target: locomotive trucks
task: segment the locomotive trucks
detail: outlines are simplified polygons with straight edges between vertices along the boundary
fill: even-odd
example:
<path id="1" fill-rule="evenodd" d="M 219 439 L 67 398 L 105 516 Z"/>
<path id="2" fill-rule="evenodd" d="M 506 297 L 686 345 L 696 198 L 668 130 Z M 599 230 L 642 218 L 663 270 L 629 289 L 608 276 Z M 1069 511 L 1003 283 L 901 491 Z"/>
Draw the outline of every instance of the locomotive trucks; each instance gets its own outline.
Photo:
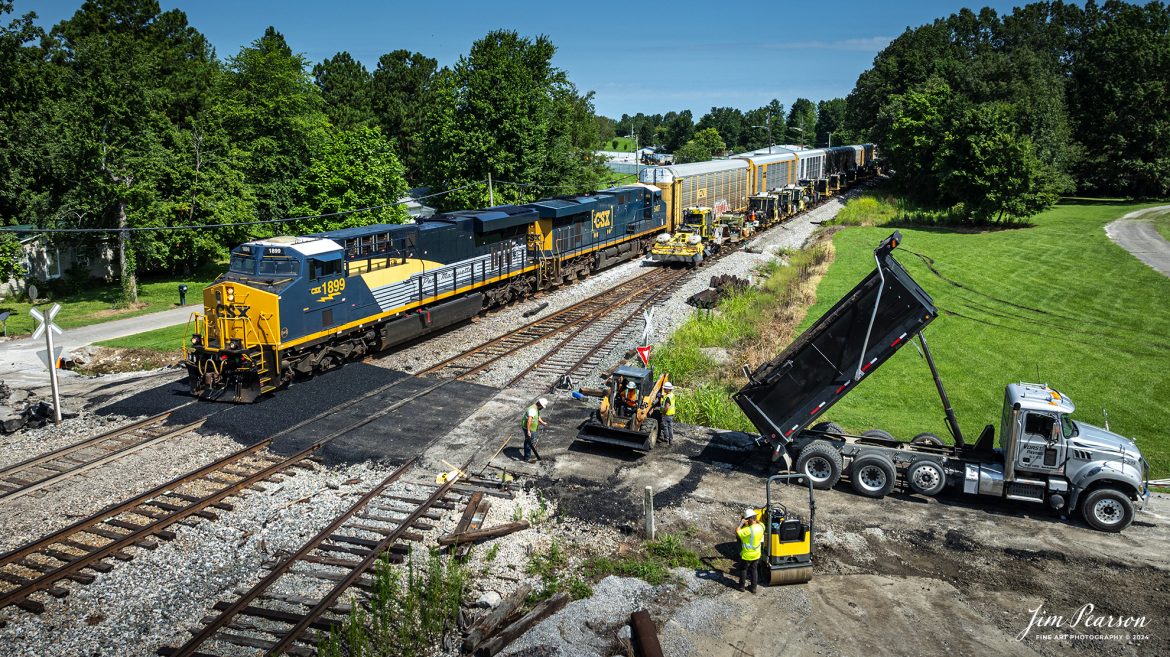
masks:
<path id="1" fill-rule="evenodd" d="M 773 459 L 810 478 L 817 488 L 830 488 L 846 473 L 855 492 L 871 497 L 883 497 L 893 489 L 899 478 L 915 493 L 933 497 L 949 487 L 963 493 L 1040 504 L 1069 515 L 1078 510 L 1088 525 L 1100 531 L 1117 532 L 1127 527 L 1149 498 L 1149 466 L 1133 440 L 1073 418 L 1074 406 L 1069 398 L 1045 384 L 1013 383 L 1006 386 L 1000 422 L 998 447 L 994 443 L 996 427 L 988 423 L 972 445 L 965 441 L 922 331 L 939 314 L 931 298 L 891 255 L 902 239 L 897 231 L 875 249 L 876 268 L 777 357 L 748 373 L 749 383 L 733 397 L 773 451 Z M 916 336 L 937 388 L 954 445 L 949 447 L 932 434 L 921 434 L 907 443 L 879 430 L 852 437 L 831 422 L 819 422 L 829 408 Z"/>

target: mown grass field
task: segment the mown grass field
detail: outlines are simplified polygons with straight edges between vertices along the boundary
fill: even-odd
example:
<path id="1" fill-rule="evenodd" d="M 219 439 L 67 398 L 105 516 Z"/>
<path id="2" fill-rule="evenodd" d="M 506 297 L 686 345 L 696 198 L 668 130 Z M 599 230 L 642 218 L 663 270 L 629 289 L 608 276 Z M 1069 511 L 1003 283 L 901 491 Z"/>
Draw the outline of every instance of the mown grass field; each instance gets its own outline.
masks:
<path id="1" fill-rule="evenodd" d="M 1170 211 L 1166 211 L 1154 216 L 1152 220 L 1155 228 L 1164 238 L 1170 241 Z"/>
<path id="2" fill-rule="evenodd" d="M 601 144 L 601 150 L 621 152 L 633 152 L 635 149 L 635 142 L 632 138 L 626 137 L 615 137 L 606 141 Z"/>
<path id="3" fill-rule="evenodd" d="M 187 301 L 193 310 L 201 304 L 203 288 L 226 268 L 223 263 L 212 263 L 187 276 L 152 277 L 140 281 L 139 304 L 133 307 L 121 305 L 121 286 L 117 283 L 92 282 L 70 292 L 54 293 L 41 286 L 37 296 L 48 297 L 48 302 L 37 304 L 44 309 L 54 303 L 61 303 L 62 309 L 55 322 L 63 328 L 73 328 L 170 309 L 178 304 L 178 284 L 188 285 Z M 0 312 L 9 311 L 8 330 L 9 337 L 30 333 L 36 326 L 28 312 L 31 307 L 27 300 L 0 299 Z"/>
<path id="4" fill-rule="evenodd" d="M 146 349 L 165 352 L 173 352 L 182 348 L 187 324 L 179 324 L 172 326 L 164 327 L 115 339 L 98 342 L 97 345 L 108 347 L 138 349 Z"/>
<path id="5" fill-rule="evenodd" d="M 1170 282 L 1107 239 L 1102 228 L 1110 221 L 1147 205 L 1085 202 L 1060 205 L 1031 219 L 1033 227 L 979 232 L 902 226 L 903 241 L 895 256 L 933 297 L 942 314 L 925 331 L 964 433 L 974 438 L 986 423 L 998 425 L 1004 385 L 1016 381 L 1045 382 L 1066 393 L 1078 407 L 1074 417 L 1096 425 L 1103 424 L 1102 409 L 1107 407 L 1112 430 L 1136 439 L 1159 477 L 1170 475 Z M 853 432 L 881 427 L 904 439 L 924 430 L 947 436 L 941 408 L 927 366 L 913 346 L 906 347 L 826 414 Z M 874 267 L 871 249 L 893 230 L 887 227 L 851 227 L 835 235 L 836 258 L 817 290 L 817 301 L 800 328 L 807 327 Z M 919 255 L 933 260 L 935 275 Z"/>

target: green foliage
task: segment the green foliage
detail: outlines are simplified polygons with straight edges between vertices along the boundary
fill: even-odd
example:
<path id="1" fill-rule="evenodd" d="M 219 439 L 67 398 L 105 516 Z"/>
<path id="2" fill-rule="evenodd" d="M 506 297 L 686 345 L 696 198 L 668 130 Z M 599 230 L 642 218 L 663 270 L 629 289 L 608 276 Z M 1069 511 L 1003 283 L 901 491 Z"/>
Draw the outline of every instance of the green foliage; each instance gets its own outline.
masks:
<path id="1" fill-rule="evenodd" d="M 500 547 L 499 543 L 495 543 L 486 551 L 483 558 L 485 562 L 493 562 L 498 555 Z"/>
<path id="2" fill-rule="evenodd" d="M 854 226 L 882 226 L 894 220 L 900 214 L 896 198 L 886 195 L 881 196 L 870 193 L 865 193 L 848 201 L 833 219 L 831 223 L 835 225 Z"/>
<path id="3" fill-rule="evenodd" d="M 390 144 L 376 128 L 364 126 L 348 130 L 317 133 L 308 168 L 300 178 L 297 196 L 301 203 L 292 209 L 297 216 L 318 215 L 392 204 L 405 195 L 406 187 L 402 168 Z M 297 222 L 292 229 L 299 234 L 308 234 L 336 228 L 365 225 L 373 223 L 400 223 L 409 219 L 405 207 L 395 206 L 334 218 L 315 219 Z"/>
<path id="4" fill-rule="evenodd" d="M 467 575 L 456 561 L 443 559 L 433 550 L 427 560 L 424 572 L 418 572 L 412 559 L 407 559 L 405 576 L 384 557 L 376 564 L 373 592 L 365 604 L 353 603 L 353 610 L 339 629 L 332 632 L 317 645 L 318 654 L 327 657 L 408 657 L 430 654 L 446 635 L 457 630 L 459 611 Z"/>
<path id="5" fill-rule="evenodd" d="M 373 124 L 374 116 L 372 101 L 372 76 L 362 64 L 354 59 L 348 52 L 344 51 L 315 65 L 312 70 L 314 80 L 321 94 L 327 116 L 334 127 L 343 130 L 349 130 Z"/>
<path id="6" fill-rule="evenodd" d="M 1170 116 L 1161 110 L 1170 98 L 1170 87 L 1160 82 L 1170 77 L 1170 8 L 1160 2 L 1140 6 L 1111 0 L 1103 5 L 1037 2 L 1000 16 L 988 7 L 977 13 L 967 9 L 903 33 L 876 57 L 872 68 L 862 74 L 847 101 L 847 129 L 886 146 L 901 189 L 940 208 L 954 203 L 950 174 L 959 166 L 970 166 L 977 184 L 961 193 L 966 206 L 986 215 L 1022 215 L 1050 205 L 1055 195 L 1079 189 L 1099 194 L 1145 196 L 1170 194 Z M 946 145 L 921 135 L 917 144 L 898 134 L 897 116 L 922 118 L 923 128 L 941 128 L 961 158 L 939 158 Z M 911 96 L 946 88 L 945 102 L 930 105 L 942 115 L 941 123 L 933 124 L 927 115 L 915 112 Z M 988 165 L 996 148 L 1010 159 L 999 168 Z M 981 195 L 988 190 L 997 199 L 982 208 Z"/>
<path id="7" fill-rule="evenodd" d="M 846 127 L 847 107 L 847 101 L 843 98 L 836 98 L 831 100 L 821 101 L 817 104 L 815 131 L 815 143 L 819 146 L 827 146 L 832 142 L 842 145 L 856 143 L 852 135 Z"/>
<path id="8" fill-rule="evenodd" d="M 422 136 L 426 129 L 425 120 L 427 109 L 435 100 L 432 95 L 437 69 L 437 60 L 418 53 L 404 50 L 396 50 L 380 56 L 377 67 L 372 76 L 371 97 L 372 106 L 383 135 L 394 142 L 399 157 L 406 172 L 406 178 L 416 184 L 420 182 L 424 169 L 425 150 L 423 146 Z"/>
<path id="9" fill-rule="evenodd" d="M 24 273 L 21 264 L 23 256 L 23 250 L 18 239 L 10 233 L 0 233 L 0 282 L 22 277 Z"/>
<path id="10" fill-rule="evenodd" d="M 1170 443 L 1164 427 L 1170 426 L 1170 405 L 1149 402 L 1170 398 L 1170 381 L 1163 366 L 1170 329 L 1170 281 L 1113 244 L 1105 235 L 1103 225 L 1142 206 L 1113 203 L 1068 203 L 1035 216 L 1032 228 L 976 233 L 902 227 L 903 245 L 894 255 L 933 298 L 942 315 L 927 328 L 933 353 L 964 432 L 973 436 L 988 422 L 998 427 L 1004 384 L 1019 381 L 1045 381 L 1069 395 L 1077 405 L 1076 419 L 1100 426 L 1102 408 L 1108 408 L 1112 430 L 1135 439 L 1151 463 L 1154 477 L 1170 476 Z M 912 349 L 899 353 L 832 409 L 830 418 L 854 433 L 881 427 L 904 439 L 926 430 L 947 436 L 933 382 L 921 357 Z M 887 228 L 850 228 L 833 236 L 838 255 L 817 290 L 817 302 L 808 312 L 802 329 L 824 313 L 873 268 L 872 248 L 891 231 Z M 910 251 L 931 258 L 938 275 Z M 1092 275 L 1070 275 L 1083 269 L 1092 262 Z M 1118 392 L 1141 389 L 1139 396 Z"/>
<path id="11" fill-rule="evenodd" d="M 706 128 L 697 131 L 692 139 L 674 153 L 676 163 L 695 162 L 709 160 L 715 156 L 725 153 L 727 149 L 719 133 L 713 128 Z"/>
<path id="12" fill-rule="evenodd" d="M 610 575 L 639 578 L 653 585 L 663 584 L 671 577 L 670 569 L 683 568 L 699 571 L 705 567 L 698 555 L 685 547 L 679 536 L 664 533 L 659 540 L 645 542 L 642 552 L 619 556 L 595 556 L 586 560 L 581 569 L 582 573 L 591 580 L 598 580 Z"/>
<path id="13" fill-rule="evenodd" d="M 535 552 L 530 555 L 526 570 L 530 574 L 546 579 L 553 579 L 567 566 L 568 558 L 557 541 L 553 540 L 545 552 Z"/>
<path id="14" fill-rule="evenodd" d="M 795 143 L 811 146 L 815 144 L 816 138 L 817 116 L 817 107 L 811 100 L 804 98 L 797 98 L 791 108 L 787 120 L 789 135 Z"/>
<path id="15" fill-rule="evenodd" d="M 461 188 L 438 201 L 444 208 L 481 207 L 488 202 L 486 180 L 489 174 L 502 183 L 495 188 L 496 204 L 537 198 L 544 195 L 596 190 L 606 173 L 600 159 L 592 153 L 597 141 L 597 125 L 593 114 L 592 93 L 581 95 L 562 71 L 551 64 L 556 49 L 547 37 L 525 38 L 512 31 L 495 31 L 474 43 L 469 54 L 461 58 L 452 70 L 439 72 L 426 120 L 428 159 L 423 178 L 436 188 Z"/>

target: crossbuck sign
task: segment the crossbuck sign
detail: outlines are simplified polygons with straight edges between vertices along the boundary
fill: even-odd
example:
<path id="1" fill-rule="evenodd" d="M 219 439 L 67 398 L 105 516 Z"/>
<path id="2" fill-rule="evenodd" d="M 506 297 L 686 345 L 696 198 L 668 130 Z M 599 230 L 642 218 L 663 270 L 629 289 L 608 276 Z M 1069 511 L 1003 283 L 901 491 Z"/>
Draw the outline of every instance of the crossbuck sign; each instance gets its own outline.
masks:
<path id="1" fill-rule="evenodd" d="M 46 339 L 46 351 L 37 353 L 49 371 L 53 402 L 54 420 L 59 425 L 62 419 L 60 407 L 60 397 L 57 378 L 57 362 L 62 351 L 61 347 L 55 347 L 53 341 L 53 334 L 62 335 L 62 330 L 53 322 L 61 308 L 59 304 L 54 304 L 45 314 L 34 307 L 30 309 L 29 314 L 39 323 L 31 338 L 35 340 L 44 335 Z"/>

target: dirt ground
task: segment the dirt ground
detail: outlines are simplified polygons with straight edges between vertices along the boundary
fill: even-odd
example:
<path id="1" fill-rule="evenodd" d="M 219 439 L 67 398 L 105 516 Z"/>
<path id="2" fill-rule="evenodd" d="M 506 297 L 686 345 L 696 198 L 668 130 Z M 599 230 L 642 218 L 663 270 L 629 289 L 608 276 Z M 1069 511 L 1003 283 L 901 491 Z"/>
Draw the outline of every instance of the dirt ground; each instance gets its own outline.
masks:
<path id="1" fill-rule="evenodd" d="M 547 416 L 553 425 L 542 439 L 541 487 L 559 503 L 559 515 L 588 523 L 615 524 L 633 537 L 641 527 L 643 487 L 653 486 L 659 532 L 678 533 L 712 568 L 697 574 L 698 584 L 661 597 L 652 612 L 663 640 L 682 655 L 1170 655 L 1170 633 L 1165 626 L 1170 608 L 1169 498 L 1156 494 L 1132 526 L 1119 535 L 1095 532 L 1078 519 L 1066 520 L 1035 507 L 947 495 L 932 499 L 900 492 L 878 501 L 855 495 L 844 480 L 835 490 L 816 492 L 815 576 L 808 585 L 761 589 L 755 596 L 737 591 L 726 574 L 737 551 L 733 531 L 744 506 L 763 506 L 766 457 L 744 435 L 683 426 L 674 447 L 639 457 L 608 448 L 583 447 L 571 442 L 585 410 L 584 403 L 557 399 Z M 1090 617 L 1145 617 L 1144 628 L 1095 628 Z M 805 492 L 786 486 L 778 492 L 782 500 L 800 509 L 808 505 Z M 1064 628 L 1030 626 L 1035 610 L 1036 617 L 1064 616 Z M 1057 638 L 1056 634 L 1092 635 L 1096 638 Z"/>

